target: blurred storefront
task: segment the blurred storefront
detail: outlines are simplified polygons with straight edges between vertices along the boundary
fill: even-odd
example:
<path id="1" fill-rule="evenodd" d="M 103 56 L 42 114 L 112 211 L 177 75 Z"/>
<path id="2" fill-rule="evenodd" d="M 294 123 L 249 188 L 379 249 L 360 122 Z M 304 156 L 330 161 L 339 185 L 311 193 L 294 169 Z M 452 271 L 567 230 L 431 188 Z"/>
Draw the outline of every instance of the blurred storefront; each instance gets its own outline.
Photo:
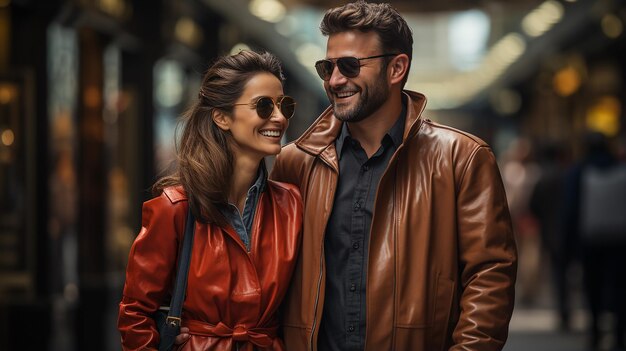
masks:
<path id="1" fill-rule="evenodd" d="M 217 51 L 209 31 L 206 40 L 180 43 L 173 27 L 177 19 L 192 12 L 200 22 L 206 14 L 171 3 L 131 3 L 127 1 L 22 1 L 6 2 L 3 7 L 3 28 L 6 32 L 2 86 L 8 101 L 3 101 L 2 129 L 13 131 L 13 144 L 4 147 L 3 167 L 10 178 L 2 183 L 2 262 L 0 322 L 2 334 L 0 348 L 4 350 L 33 349 L 77 350 L 107 349 L 112 342 L 106 326 L 115 322 L 106 317 L 109 301 L 118 298 L 128 251 L 140 222 L 140 203 L 149 196 L 148 189 L 155 176 L 154 139 L 154 68 L 158 60 L 173 55 L 170 46 L 194 44 L 186 49 L 192 54 L 175 58 L 184 68 L 193 69 L 200 55 L 211 55 Z M 38 337 L 31 337 L 34 329 Z"/>

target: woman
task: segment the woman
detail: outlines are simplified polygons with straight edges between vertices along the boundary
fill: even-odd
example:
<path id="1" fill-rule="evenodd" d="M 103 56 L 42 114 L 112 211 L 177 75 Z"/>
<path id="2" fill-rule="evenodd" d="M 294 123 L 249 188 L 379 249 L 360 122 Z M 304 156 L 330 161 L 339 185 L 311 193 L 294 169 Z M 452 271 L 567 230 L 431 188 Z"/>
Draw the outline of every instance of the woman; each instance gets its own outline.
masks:
<path id="1" fill-rule="evenodd" d="M 192 336 L 176 348 L 181 350 L 285 350 L 282 341 L 276 336 L 278 325 L 277 309 L 287 289 L 299 249 L 302 208 L 300 194 L 295 186 L 268 180 L 263 157 L 280 153 L 280 141 L 294 112 L 295 102 L 283 93 L 283 77 L 279 62 L 272 54 L 243 51 L 238 54 L 218 59 L 204 76 L 198 100 L 184 117 L 184 127 L 178 147 L 178 166 L 174 175 L 158 180 L 153 189 L 160 195 L 144 204 L 141 230 L 130 252 L 123 297 L 119 309 L 118 325 L 124 350 L 157 349 L 159 336 L 151 316 L 169 297 L 177 260 L 178 244 L 182 239 L 188 206 L 197 219 L 181 325 Z"/>

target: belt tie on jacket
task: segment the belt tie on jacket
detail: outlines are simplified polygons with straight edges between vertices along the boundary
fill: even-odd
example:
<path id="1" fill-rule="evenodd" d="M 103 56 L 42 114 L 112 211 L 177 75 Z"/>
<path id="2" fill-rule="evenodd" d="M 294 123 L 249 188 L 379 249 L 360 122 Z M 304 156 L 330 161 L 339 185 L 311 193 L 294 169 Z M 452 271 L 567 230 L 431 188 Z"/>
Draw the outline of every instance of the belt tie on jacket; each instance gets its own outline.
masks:
<path id="1" fill-rule="evenodd" d="M 256 327 L 247 329 L 244 325 L 238 325 L 232 328 L 221 322 L 216 325 L 214 325 L 195 320 L 187 320 L 185 324 L 189 329 L 191 334 L 213 337 L 231 338 L 236 341 L 243 342 L 249 342 L 261 348 L 267 348 L 271 347 L 276 337 L 278 326 L 265 328 Z"/>

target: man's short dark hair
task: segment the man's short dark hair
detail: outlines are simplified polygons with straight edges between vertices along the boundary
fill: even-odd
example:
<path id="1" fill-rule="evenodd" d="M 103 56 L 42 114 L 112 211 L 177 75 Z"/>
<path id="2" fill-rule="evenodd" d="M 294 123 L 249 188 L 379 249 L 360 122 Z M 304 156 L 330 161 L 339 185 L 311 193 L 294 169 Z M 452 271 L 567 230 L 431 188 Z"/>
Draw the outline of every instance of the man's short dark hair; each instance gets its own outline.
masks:
<path id="1" fill-rule="evenodd" d="M 379 3 L 381 4 L 368 3 L 362 0 L 361 0 L 328 10 L 323 17 L 320 27 L 321 32 L 325 36 L 352 30 L 358 30 L 364 32 L 374 31 L 378 34 L 381 44 L 383 53 L 403 53 L 407 55 L 409 59 L 409 70 L 412 57 L 412 52 L 413 40 L 411 30 L 402 16 L 389 3 Z M 403 87 L 408 77 L 408 69 L 402 83 Z"/>

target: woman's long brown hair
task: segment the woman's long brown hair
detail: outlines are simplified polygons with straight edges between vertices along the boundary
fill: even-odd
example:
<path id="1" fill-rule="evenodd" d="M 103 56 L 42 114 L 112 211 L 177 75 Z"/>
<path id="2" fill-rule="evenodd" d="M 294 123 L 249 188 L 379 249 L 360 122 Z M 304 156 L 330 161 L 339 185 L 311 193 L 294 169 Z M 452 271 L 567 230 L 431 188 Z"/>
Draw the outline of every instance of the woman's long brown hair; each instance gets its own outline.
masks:
<path id="1" fill-rule="evenodd" d="M 177 128 L 182 127 L 182 133 L 176 144 L 177 164 L 172 174 L 159 179 L 153 186 L 153 194 L 160 194 L 165 187 L 182 185 L 188 196 L 191 209 L 196 218 L 201 221 L 223 225 L 227 222 L 216 206 L 227 203 L 233 171 L 233 154 L 231 146 L 233 142 L 230 132 L 221 130 L 212 119 L 213 112 L 219 110 L 229 115 L 232 115 L 233 105 L 240 97 L 247 82 L 258 73 L 266 72 L 274 75 L 282 82 L 284 78 L 279 60 L 270 53 L 258 53 L 251 51 L 242 51 L 237 54 L 218 58 L 204 75 L 198 99 L 183 115 Z"/>

